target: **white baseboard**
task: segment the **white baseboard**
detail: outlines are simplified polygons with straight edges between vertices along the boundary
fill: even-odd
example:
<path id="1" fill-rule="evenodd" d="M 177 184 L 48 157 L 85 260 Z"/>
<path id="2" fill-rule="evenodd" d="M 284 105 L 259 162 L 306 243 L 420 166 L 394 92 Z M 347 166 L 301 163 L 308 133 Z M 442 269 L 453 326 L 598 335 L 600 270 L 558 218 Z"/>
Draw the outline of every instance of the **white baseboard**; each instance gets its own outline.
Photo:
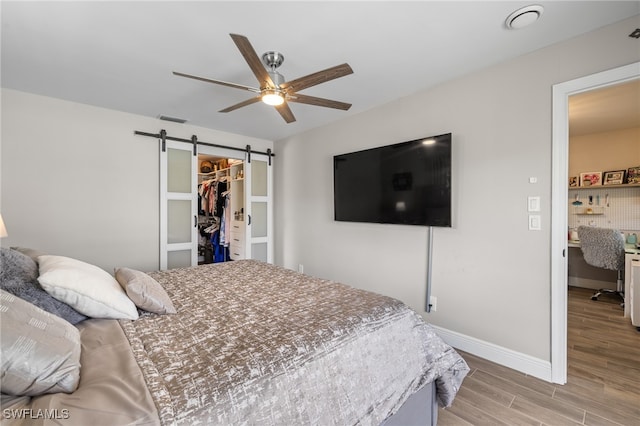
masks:
<path id="1" fill-rule="evenodd" d="M 607 289 L 616 290 L 616 282 L 611 282 L 591 279 L 572 276 L 568 276 L 568 284 L 569 286 L 585 288 L 596 290 L 601 289 Z"/>
<path id="2" fill-rule="evenodd" d="M 472 337 L 432 325 L 440 337 L 447 343 L 453 347 L 490 361 L 513 369 L 552 383 L 551 362 L 537 358 Z"/>

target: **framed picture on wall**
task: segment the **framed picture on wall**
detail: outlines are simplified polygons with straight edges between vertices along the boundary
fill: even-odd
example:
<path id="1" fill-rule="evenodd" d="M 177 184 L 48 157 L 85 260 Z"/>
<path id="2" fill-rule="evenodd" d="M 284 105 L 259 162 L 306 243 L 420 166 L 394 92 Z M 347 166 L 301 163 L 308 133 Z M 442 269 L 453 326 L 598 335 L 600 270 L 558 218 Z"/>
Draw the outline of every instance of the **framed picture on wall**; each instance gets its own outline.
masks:
<path id="1" fill-rule="evenodd" d="M 626 170 L 618 170 L 616 171 L 608 171 L 604 172 L 603 185 L 614 185 L 623 184 L 625 176 Z"/>
<path id="2" fill-rule="evenodd" d="M 640 183 L 640 166 L 635 166 L 637 167 L 630 167 L 627 171 L 627 183 L 631 184 L 636 183 L 634 184 Z"/>
<path id="3" fill-rule="evenodd" d="M 570 188 L 579 186 L 579 177 L 577 176 L 572 176 L 570 177 L 569 178 L 569 186 Z"/>
<path id="4" fill-rule="evenodd" d="M 580 186 L 584 187 L 587 186 L 593 186 L 602 185 L 602 172 L 585 172 L 580 174 Z"/>

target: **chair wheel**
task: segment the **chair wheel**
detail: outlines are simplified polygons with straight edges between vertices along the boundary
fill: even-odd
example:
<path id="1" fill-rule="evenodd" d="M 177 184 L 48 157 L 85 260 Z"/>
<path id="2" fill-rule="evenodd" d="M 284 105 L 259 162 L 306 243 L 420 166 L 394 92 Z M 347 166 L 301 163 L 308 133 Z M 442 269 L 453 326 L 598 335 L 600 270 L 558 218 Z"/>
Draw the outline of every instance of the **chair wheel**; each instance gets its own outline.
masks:
<path id="1" fill-rule="evenodd" d="M 598 296 L 593 296 L 592 295 L 591 300 L 597 301 L 598 300 Z"/>

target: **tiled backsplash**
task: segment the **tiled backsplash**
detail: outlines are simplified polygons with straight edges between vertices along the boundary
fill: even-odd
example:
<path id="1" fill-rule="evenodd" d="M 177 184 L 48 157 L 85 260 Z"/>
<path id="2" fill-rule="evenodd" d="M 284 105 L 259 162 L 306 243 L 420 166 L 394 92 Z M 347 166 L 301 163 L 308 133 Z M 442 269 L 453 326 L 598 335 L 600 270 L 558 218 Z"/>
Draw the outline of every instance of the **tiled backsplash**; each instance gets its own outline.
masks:
<path id="1" fill-rule="evenodd" d="M 587 189 L 569 189 L 568 224 L 569 228 L 576 228 L 583 225 L 618 229 L 622 231 L 640 231 L 640 186 L 628 187 L 615 187 L 598 186 Z M 582 205 L 574 205 L 577 196 Z"/>

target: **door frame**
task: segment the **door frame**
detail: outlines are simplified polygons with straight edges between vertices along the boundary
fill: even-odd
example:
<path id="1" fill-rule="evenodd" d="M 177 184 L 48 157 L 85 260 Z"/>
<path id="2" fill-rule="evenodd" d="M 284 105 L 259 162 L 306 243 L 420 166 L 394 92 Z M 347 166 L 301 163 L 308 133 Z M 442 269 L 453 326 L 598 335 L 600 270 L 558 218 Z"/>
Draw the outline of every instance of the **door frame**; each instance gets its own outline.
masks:
<path id="1" fill-rule="evenodd" d="M 207 145 L 198 145 L 197 155 L 208 155 L 223 158 L 242 160 L 244 163 L 244 171 L 245 175 L 244 180 L 244 211 L 247 218 L 244 222 L 245 226 L 245 259 L 250 259 L 254 258 L 252 252 L 253 244 L 258 244 L 262 243 L 267 245 L 267 253 L 266 262 L 273 263 L 273 231 L 274 227 L 273 210 L 273 164 L 274 158 L 268 154 L 264 154 L 252 151 L 249 155 L 246 151 L 240 151 L 236 149 Z M 267 237 L 254 237 L 251 226 L 252 202 L 267 202 Z M 252 183 L 253 181 L 251 161 L 262 161 L 268 164 L 267 175 L 267 196 L 264 197 L 252 195 Z M 197 250 L 197 239 L 196 241 L 196 252 Z"/>
<path id="2" fill-rule="evenodd" d="M 568 248 L 567 241 L 568 211 L 568 165 L 569 143 L 569 96 L 629 81 L 640 78 L 640 61 L 630 64 L 554 85 L 552 93 L 552 149 L 551 240 L 551 380 L 555 383 L 564 384 L 567 380 L 567 296 Z"/>
<path id="3" fill-rule="evenodd" d="M 243 161 L 244 165 L 245 175 L 246 179 L 244 181 L 246 186 L 246 182 L 250 182 L 250 178 L 246 174 L 247 164 L 247 155 L 246 151 L 241 151 L 229 148 L 225 148 L 217 146 L 204 145 L 200 146 L 199 144 L 197 155 L 204 155 L 227 159 L 239 160 Z M 244 205 L 246 202 L 246 196 L 245 196 Z M 246 187 L 244 189 L 245 194 L 246 194 Z M 245 247 L 247 243 L 245 238 Z M 246 205 L 245 206 L 245 211 L 247 210 Z M 244 231 L 249 233 L 249 230 Z"/>

